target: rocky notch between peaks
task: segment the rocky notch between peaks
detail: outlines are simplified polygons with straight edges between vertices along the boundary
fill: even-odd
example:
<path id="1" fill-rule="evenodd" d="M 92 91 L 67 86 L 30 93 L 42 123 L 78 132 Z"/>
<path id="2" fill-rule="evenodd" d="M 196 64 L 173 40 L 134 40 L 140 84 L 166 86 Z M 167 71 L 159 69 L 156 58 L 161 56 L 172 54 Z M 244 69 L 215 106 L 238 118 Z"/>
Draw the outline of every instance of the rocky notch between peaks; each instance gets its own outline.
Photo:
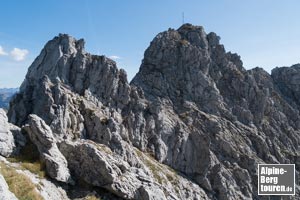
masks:
<path id="1" fill-rule="evenodd" d="M 30 67 L 18 94 L 11 101 L 8 116 L 10 122 L 22 128 L 25 137 L 36 146 L 40 156 L 41 162 L 45 163 L 47 175 L 61 185 L 80 186 L 80 183 L 97 188 L 102 188 L 115 196 L 110 198 L 133 199 L 218 199 L 224 200 L 243 199 L 269 199 L 269 196 L 257 196 L 257 163 L 296 163 L 296 180 L 299 180 L 300 160 L 300 124 L 299 109 L 300 67 L 296 65 L 288 68 L 275 68 L 271 75 L 260 68 L 245 70 L 239 56 L 226 51 L 223 45 L 219 43 L 220 38 L 214 33 L 206 34 L 202 27 L 185 24 L 177 30 L 170 29 L 157 35 L 146 50 L 141 67 L 131 83 L 128 83 L 125 71 L 117 68 L 115 62 L 104 56 L 92 55 L 84 51 L 84 41 L 62 34 L 48 42 Z M 8 136 L 10 141 L 18 142 L 20 137 Z M 296 196 L 300 196 L 299 185 L 297 181 Z M 11 149 L 21 146 L 12 144 Z"/>

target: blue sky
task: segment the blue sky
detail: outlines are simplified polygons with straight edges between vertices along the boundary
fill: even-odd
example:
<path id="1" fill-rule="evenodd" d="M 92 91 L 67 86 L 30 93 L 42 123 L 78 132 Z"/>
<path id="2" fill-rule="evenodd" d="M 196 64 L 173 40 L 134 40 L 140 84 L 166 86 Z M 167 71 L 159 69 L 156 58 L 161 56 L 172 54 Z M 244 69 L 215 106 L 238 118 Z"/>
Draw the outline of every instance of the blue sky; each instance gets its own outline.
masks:
<path id="1" fill-rule="evenodd" d="M 237 52 L 241 57 L 244 63 L 244 67 L 248 69 L 258 66 L 262 67 L 268 71 L 277 66 L 288 66 L 300 62 L 300 1 L 294 0 L 251 0 L 246 1 L 236 0 L 154 0 L 150 1 L 142 0 L 45 0 L 31 0 L 23 1 L 12 0 L 0 2 L 0 87 L 18 87 L 23 80 L 28 68 L 34 59 L 39 53 L 46 42 L 60 33 L 67 33 L 77 38 L 84 38 L 86 42 L 86 50 L 92 53 L 110 56 L 121 57 L 117 61 L 119 66 L 127 71 L 130 80 L 138 70 L 145 50 L 156 34 L 169 28 L 178 28 L 182 23 L 182 12 L 185 12 L 185 22 L 204 26 L 206 32 L 215 32 L 221 36 L 221 40 L 227 51 Z"/>

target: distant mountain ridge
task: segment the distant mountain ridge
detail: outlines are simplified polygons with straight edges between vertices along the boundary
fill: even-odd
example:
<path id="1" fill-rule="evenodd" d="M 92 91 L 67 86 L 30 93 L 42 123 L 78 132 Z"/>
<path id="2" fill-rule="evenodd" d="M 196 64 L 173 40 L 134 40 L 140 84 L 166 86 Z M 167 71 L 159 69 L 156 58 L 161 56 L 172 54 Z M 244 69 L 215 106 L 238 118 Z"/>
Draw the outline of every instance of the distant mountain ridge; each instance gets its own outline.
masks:
<path id="1" fill-rule="evenodd" d="M 0 88 L 0 108 L 8 108 L 9 104 L 9 102 L 11 98 L 19 89 L 20 88 Z"/>
<path id="2" fill-rule="evenodd" d="M 20 89 L 18 88 L 0 88 L 0 93 L 14 93 L 18 91 Z"/>

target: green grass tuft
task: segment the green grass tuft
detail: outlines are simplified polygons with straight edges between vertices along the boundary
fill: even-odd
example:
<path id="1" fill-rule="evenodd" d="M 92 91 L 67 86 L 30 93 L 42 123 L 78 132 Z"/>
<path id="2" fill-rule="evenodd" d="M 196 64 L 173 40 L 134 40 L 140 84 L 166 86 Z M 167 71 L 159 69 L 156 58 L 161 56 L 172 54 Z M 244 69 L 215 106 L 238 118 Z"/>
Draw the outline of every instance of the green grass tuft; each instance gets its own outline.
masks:
<path id="1" fill-rule="evenodd" d="M 36 187 L 27 176 L 19 173 L 12 167 L 7 166 L 4 162 L 0 162 L 0 173 L 2 174 L 6 181 L 9 187 L 9 190 L 13 193 L 14 193 L 16 197 L 20 200 L 43 200 L 42 196 L 36 191 Z"/>
<path id="2" fill-rule="evenodd" d="M 44 164 L 40 161 L 39 154 L 38 150 L 34 144 L 30 143 L 29 143 L 24 147 L 22 148 L 20 154 L 17 156 L 6 159 L 11 162 L 19 163 L 22 169 L 26 169 L 33 173 L 37 175 L 41 178 L 44 178 L 46 175 L 45 168 L 45 164 Z"/>

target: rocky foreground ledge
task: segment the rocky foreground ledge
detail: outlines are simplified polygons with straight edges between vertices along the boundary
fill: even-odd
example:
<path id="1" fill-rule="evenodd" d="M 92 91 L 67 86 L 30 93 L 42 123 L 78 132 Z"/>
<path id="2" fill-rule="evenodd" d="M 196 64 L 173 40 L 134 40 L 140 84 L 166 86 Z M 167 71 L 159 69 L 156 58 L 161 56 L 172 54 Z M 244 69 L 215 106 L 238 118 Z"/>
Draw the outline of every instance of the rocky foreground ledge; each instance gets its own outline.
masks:
<path id="1" fill-rule="evenodd" d="M 12 99 L 8 113 L 9 122 L 17 126 L 7 124 L 4 114 L 0 115 L 5 131 L 1 131 L 0 154 L 6 157 L 17 155 L 29 144 L 33 144 L 41 162 L 45 167 L 47 177 L 66 193 L 63 198 L 77 199 L 70 194 L 71 188 L 93 188 L 96 196 L 108 199 L 218 199 L 224 200 L 243 199 L 270 199 L 257 195 L 257 164 L 266 163 L 296 163 L 296 180 L 299 181 L 300 159 L 300 118 L 299 114 L 300 98 L 300 65 L 274 69 L 271 75 L 260 68 L 245 70 L 239 56 L 225 51 L 224 46 L 219 43 L 220 38 L 214 33 L 206 34 L 202 27 L 185 24 L 177 30 L 170 29 L 157 35 L 147 49 L 139 71 L 132 81 L 128 83 L 125 71 L 117 68 L 114 61 L 104 56 L 92 55 L 84 51 L 84 41 L 62 34 L 49 41 L 30 67 L 18 94 Z M 13 134 L 8 126 L 16 127 L 20 134 Z M 297 182 L 296 197 L 300 196 L 299 182 Z M 56 199 L 49 194 L 45 199 Z M 100 189 L 107 195 L 101 197 Z M 286 196 L 286 200 L 294 198 Z"/>

